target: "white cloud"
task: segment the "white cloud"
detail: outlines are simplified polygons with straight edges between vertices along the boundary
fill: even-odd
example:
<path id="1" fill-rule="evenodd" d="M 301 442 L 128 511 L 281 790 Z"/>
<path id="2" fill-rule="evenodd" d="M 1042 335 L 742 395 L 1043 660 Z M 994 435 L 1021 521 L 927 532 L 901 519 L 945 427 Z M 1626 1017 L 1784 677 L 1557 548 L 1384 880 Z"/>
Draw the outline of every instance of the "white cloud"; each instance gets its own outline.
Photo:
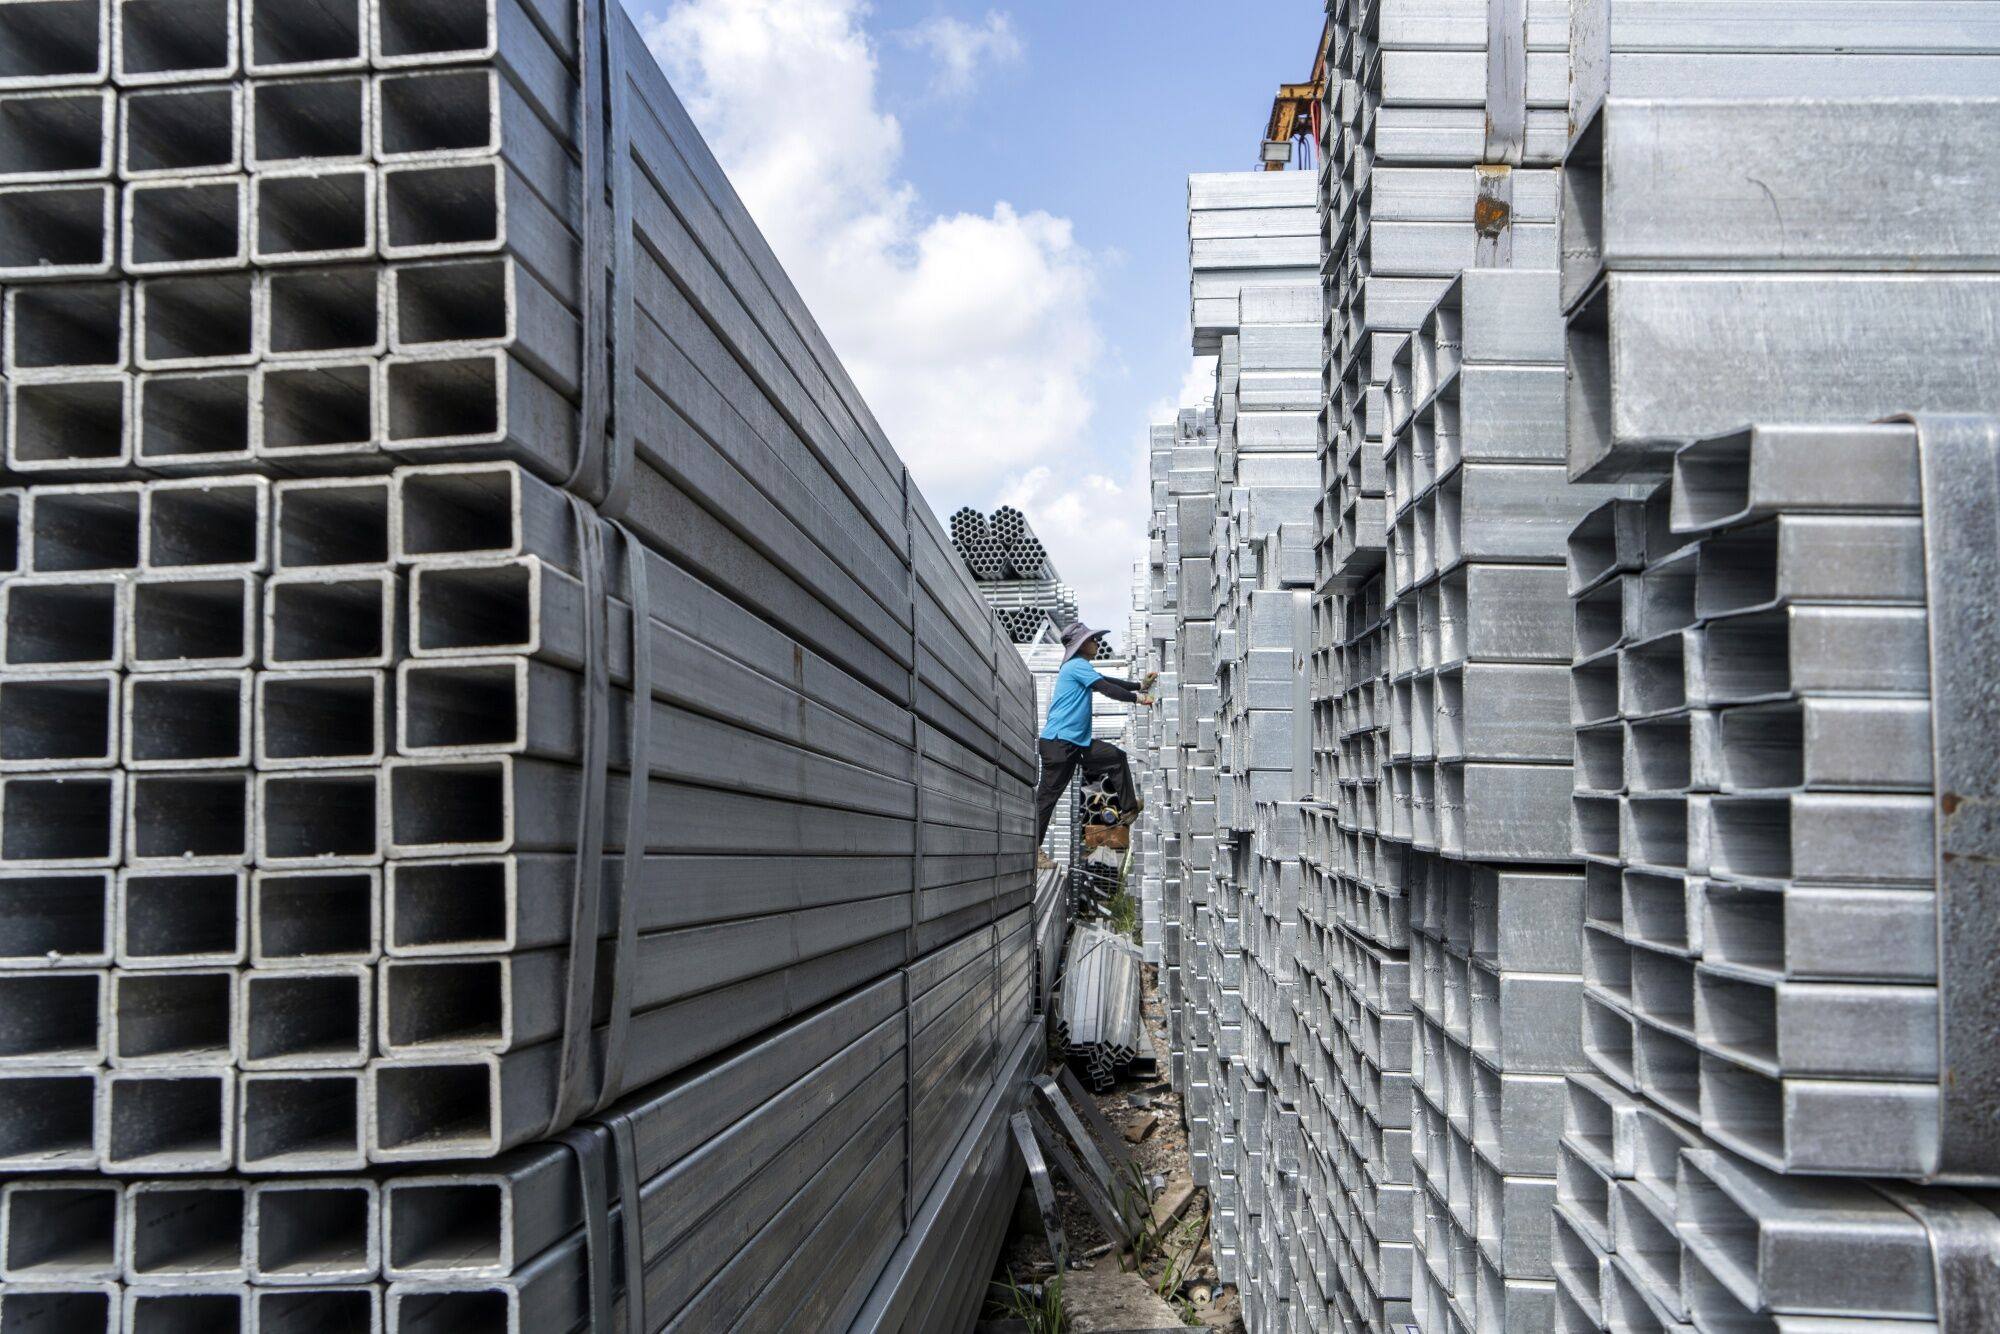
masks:
<path id="1" fill-rule="evenodd" d="M 1134 461 L 1130 474 L 1122 479 L 1103 472 L 1078 473 L 1045 466 L 1035 467 L 1009 481 L 999 502 L 1016 505 L 1027 515 L 1063 579 L 1076 589 L 1084 619 L 1112 631 L 1115 645 L 1121 653 L 1127 650 L 1134 563 L 1146 559 L 1150 505 L 1146 447 L 1135 443 L 1128 457 Z"/>
<path id="2" fill-rule="evenodd" d="M 896 34 L 900 42 L 928 53 L 936 64 L 931 90 L 934 97 L 960 96 L 973 89 L 983 64 L 1002 65 L 1019 61 L 1025 49 L 1007 14 L 989 9 L 981 21 L 974 23 L 949 16 L 936 16 Z"/>
<path id="3" fill-rule="evenodd" d="M 863 26 L 863 0 L 680 0 L 640 20 L 648 42 L 885 429 L 936 505 L 947 508 L 962 494 L 991 492 L 1008 476 L 1077 449 L 1093 406 L 1090 383 L 1102 344 L 1091 311 L 1093 257 L 1078 244 L 1067 219 L 997 201 L 986 213 L 931 214 L 901 170 L 902 126 L 880 105 L 876 48 Z M 1005 58 L 1020 46 L 1003 14 L 927 42 L 943 69 L 973 77 L 980 62 Z"/>

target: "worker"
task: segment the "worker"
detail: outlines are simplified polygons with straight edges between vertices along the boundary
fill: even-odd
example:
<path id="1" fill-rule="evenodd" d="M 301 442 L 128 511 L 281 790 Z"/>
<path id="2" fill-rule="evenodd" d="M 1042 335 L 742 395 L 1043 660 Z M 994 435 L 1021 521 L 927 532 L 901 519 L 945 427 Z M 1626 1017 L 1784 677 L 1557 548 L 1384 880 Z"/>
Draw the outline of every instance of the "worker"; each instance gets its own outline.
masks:
<path id="1" fill-rule="evenodd" d="M 1150 707 L 1154 700 L 1149 692 L 1158 675 L 1152 672 L 1138 682 L 1102 676 L 1093 665 L 1105 633 L 1077 621 L 1070 622 L 1061 632 L 1065 657 L 1056 679 L 1046 721 L 1038 743 L 1041 771 L 1037 797 L 1037 845 L 1041 842 L 1075 771 L 1081 767 L 1088 777 L 1113 776 L 1117 790 L 1121 823 L 1129 824 L 1143 810 L 1143 801 L 1138 797 L 1127 756 L 1111 743 L 1092 739 L 1092 693 Z"/>

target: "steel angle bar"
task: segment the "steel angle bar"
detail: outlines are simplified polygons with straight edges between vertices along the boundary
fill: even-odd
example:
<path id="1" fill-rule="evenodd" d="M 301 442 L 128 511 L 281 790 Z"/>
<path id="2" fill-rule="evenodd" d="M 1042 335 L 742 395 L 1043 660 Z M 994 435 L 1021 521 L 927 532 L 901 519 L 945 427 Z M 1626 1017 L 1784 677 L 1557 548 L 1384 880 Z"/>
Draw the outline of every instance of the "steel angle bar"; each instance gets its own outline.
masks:
<path id="1" fill-rule="evenodd" d="M 1687 694 L 1689 703 L 1715 705 L 1776 701 L 1824 693 L 1922 696 L 1928 689 L 1927 617 L 1921 608 L 1804 605 L 1716 618 L 1687 633 Z"/>
<path id="2" fill-rule="evenodd" d="M 1027 1110 L 1038 1139 L 1046 1155 L 1069 1181 L 1072 1189 L 1084 1202 L 1100 1227 L 1122 1254 L 1130 1249 L 1130 1241 L 1119 1242 L 1133 1235 L 1113 1195 L 1108 1179 L 1095 1176 L 1076 1155 L 1042 1103 L 1031 1102 Z"/>
<path id="3" fill-rule="evenodd" d="M 1977 410 L 1989 405 L 1997 390 L 1979 349 L 1960 333 L 1981 325 L 2000 298 L 2000 286 L 1983 275 L 1613 274 L 1572 313 L 1569 326 L 1569 461 L 1574 480 L 1666 477 L 1676 445 L 1738 428 L 1746 420 L 1847 423 L 1873 420 L 1913 400 L 1937 404 L 1940 410 Z M 1683 391 L 1690 378 L 1728 386 L 1694 405 Z M 1869 365 L 1867 374 L 1833 373 L 1843 365 Z"/>

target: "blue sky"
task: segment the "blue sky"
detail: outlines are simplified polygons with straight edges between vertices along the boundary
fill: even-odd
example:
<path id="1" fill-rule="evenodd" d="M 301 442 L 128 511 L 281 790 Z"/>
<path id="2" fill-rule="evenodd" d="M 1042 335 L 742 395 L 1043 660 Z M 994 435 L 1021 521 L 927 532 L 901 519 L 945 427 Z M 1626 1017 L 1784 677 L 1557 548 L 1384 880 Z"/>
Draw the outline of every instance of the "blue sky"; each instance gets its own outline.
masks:
<path id="1" fill-rule="evenodd" d="M 941 516 L 961 504 L 1021 503 L 1081 596 L 1086 616 L 1122 630 L 1127 620 L 1131 563 L 1144 552 L 1144 427 L 1183 396 L 1188 382 L 1185 176 L 1191 171 L 1249 169 L 1276 84 L 1306 78 L 1323 14 L 1319 4 L 1075 3 L 954 4 L 915 0 L 630 0 L 653 48 Z"/>

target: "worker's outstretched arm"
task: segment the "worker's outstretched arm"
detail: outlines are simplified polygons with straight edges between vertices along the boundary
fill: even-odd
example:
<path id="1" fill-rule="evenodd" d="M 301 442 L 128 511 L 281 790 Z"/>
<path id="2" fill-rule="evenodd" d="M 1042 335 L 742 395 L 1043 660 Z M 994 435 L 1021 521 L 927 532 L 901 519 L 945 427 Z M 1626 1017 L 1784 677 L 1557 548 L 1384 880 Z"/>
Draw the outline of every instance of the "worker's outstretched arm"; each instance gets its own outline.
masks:
<path id="1" fill-rule="evenodd" d="M 1137 699 L 1142 690 L 1141 683 L 1104 676 L 1100 676 L 1090 683 L 1090 689 L 1094 692 L 1122 702 L 1131 702 Z"/>

